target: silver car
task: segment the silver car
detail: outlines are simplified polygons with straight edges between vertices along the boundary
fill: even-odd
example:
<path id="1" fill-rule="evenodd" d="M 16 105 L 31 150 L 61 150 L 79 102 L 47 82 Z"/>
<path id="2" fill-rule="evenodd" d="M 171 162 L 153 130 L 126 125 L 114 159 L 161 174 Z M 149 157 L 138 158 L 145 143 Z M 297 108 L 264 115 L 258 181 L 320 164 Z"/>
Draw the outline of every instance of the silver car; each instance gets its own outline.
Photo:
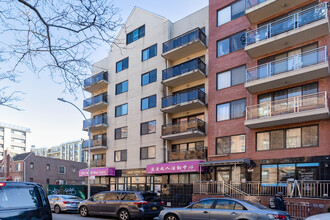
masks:
<path id="1" fill-rule="evenodd" d="M 56 213 L 64 212 L 68 211 L 72 211 L 77 212 L 78 210 L 78 206 L 82 199 L 78 197 L 69 195 L 50 195 L 48 197 L 51 209 L 53 211 Z"/>
<path id="2" fill-rule="evenodd" d="M 174 208 L 166 209 L 162 210 L 159 216 L 159 220 L 199 220 L 203 219 L 212 220 L 217 220 L 221 219 L 226 220 L 266 220 L 281 219 L 290 220 L 290 216 L 287 212 L 276 210 L 270 209 L 262 205 L 245 200 L 241 200 L 228 198 L 212 198 L 207 199 L 203 199 L 184 208 Z"/>

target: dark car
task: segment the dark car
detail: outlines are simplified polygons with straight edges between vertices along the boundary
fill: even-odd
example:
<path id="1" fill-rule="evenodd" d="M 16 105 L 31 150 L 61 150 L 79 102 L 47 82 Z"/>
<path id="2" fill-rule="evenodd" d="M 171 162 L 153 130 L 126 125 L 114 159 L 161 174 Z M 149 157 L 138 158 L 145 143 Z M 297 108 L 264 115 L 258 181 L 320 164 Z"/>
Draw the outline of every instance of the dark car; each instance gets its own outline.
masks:
<path id="1" fill-rule="evenodd" d="M 0 182 L 0 219 L 3 220 L 52 220 L 52 215 L 48 199 L 41 185 L 35 183 L 21 182 Z"/>
<path id="2" fill-rule="evenodd" d="M 79 205 L 79 211 L 82 216 L 86 216 L 94 214 L 101 215 L 105 215 L 110 216 L 117 217 L 121 220 L 126 220 L 130 219 L 135 218 L 153 219 L 154 217 L 158 216 L 162 209 L 164 204 L 157 195 L 156 193 L 150 192 L 124 191 L 107 191 L 96 194 L 87 200 L 82 201 Z"/>

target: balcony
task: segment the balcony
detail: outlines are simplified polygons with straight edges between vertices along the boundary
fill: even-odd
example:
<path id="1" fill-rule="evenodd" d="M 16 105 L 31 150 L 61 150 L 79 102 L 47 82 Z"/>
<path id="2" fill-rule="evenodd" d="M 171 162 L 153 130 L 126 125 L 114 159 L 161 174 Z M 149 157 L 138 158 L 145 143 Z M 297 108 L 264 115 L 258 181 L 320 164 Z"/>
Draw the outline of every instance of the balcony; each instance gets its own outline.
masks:
<path id="1" fill-rule="evenodd" d="M 88 119 L 83 121 L 83 130 L 87 132 L 89 127 L 89 131 L 93 133 L 94 132 L 96 132 L 107 129 L 108 126 L 107 121 L 107 117 L 101 116 L 97 117 L 97 116 L 91 119 Z"/>
<path id="2" fill-rule="evenodd" d="M 174 140 L 187 138 L 202 137 L 206 135 L 205 132 L 206 123 L 203 121 L 199 119 L 196 119 L 185 122 L 180 122 L 182 123 L 163 125 L 162 128 L 162 134 L 161 138 L 168 140 Z"/>
<path id="3" fill-rule="evenodd" d="M 92 140 L 91 147 L 91 151 L 97 151 L 106 150 L 108 148 L 107 145 L 107 139 L 103 138 L 105 139 L 100 139 Z M 88 151 L 89 145 L 89 140 L 85 140 L 83 143 L 83 150 Z"/>
<path id="4" fill-rule="evenodd" d="M 329 34 L 328 20 L 327 15 L 327 3 L 323 3 L 316 6 L 309 8 L 298 13 L 294 14 L 260 27 L 259 28 L 246 33 L 246 43 L 245 50 L 251 58 L 255 58 L 302 43 Z"/>
<path id="5" fill-rule="evenodd" d="M 291 8 L 295 8 L 295 7 L 303 4 L 309 1 L 310 0 L 246 0 L 246 8 L 245 13 L 250 22 L 251 23 L 255 24 L 256 23 L 260 23 L 261 21 L 273 16 L 281 13 Z"/>
<path id="6" fill-rule="evenodd" d="M 165 112 L 166 113 L 176 113 L 189 110 L 205 107 L 205 93 L 200 89 L 194 89 L 187 92 L 184 92 L 180 93 L 170 96 L 162 98 L 162 107 L 161 111 Z"/>
<path id="7" fill-rule="evenodd" d="M 97 160 L 92 160 L 91 163 L 91 167 L 105 167 L 106 165 L 106 160 L 104 159 L 101 159 Z"/>
<path id="8" fill-rule="evenodd" d="M 162 56 L 166 59 L 171 61 L 180 59 L 186 57 L 190 55 L 204 50 L 207 48 L 206 43 L 206 35 L 198 28 L 183 34 L 168 41 L 164 43 L 163 44 L 163 52 Z"/>
<path id="9" fill-rule="evenodd" d="M 171 67 L 162 71 L 162 83 L 166 86 L 174 87 L 195 81 L 206 78 L 206 65 L 201 59 L 198 58 L 191 60 L 175 66 Z"/>
<path id="10" fill-rule="evenodd" d="M 94 93 L 101 90 L 106 89 L 108 85 L 108 72 L 103 72 L 101 73 L 88 78 L 84 81 L 84 89 L 87 91 Z"/>
<path id="11" fill-rule="evenodd" d="M 103 94 L 98 95 L 84 100 L 83 106 L 83 110 L 90 112 L 93 112 L 106 109 L 108 105 L 107 97 L 107 93 L 103 93 Z"/>
<path id="12" fill-rule="evenodd" d="M 198 159 L 205 160 L 207 157 L 207 150 L 190 150 L 188 151 L 169 151 L 168 154 L 168 161 L 174 161 L 189 160 L 193 160 Z"/>
<path id="13" fill-rule="evenodd" d="M 327 92 L 321 92 L 317 93 L 294 97 L 286 99 L 269 102 L 247 107 L 245 126 L 249 127 L 251 129 L 262 128 L 288 124 L 304 122 L 323 119 L 329 118 L 329 113 Z"/>
<path id="14" fill-rule="evenodd" d="M 251 68 L 246 70 L 246 80 L 245 87 L 251 94 L 294 84 L 307 81 L 325 77 L 329 76 L 329 72 L 327 51 L 327 47 L 322 47 L 313 50 L 307 51 L 303 53 L 293 56 L 278 60 Z"/>

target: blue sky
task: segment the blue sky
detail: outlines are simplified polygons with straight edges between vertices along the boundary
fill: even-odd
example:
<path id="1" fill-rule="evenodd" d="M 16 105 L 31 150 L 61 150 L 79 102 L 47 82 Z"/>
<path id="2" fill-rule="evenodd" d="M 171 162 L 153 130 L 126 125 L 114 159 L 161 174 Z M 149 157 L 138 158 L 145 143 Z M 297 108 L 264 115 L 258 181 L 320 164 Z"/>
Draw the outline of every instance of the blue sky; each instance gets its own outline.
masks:
<path id="1" fill-rule="evenodd" d="M 61 143 L 73 140 L 78 140 L 82 138 L 87 138 L 87 133 L 82 131 L 82 125 L 83 117 L 73 106 L 58 101 L 57 98 L 61 97 L 75 104 L 82 109 L 83 100 L 90 95 L 81 91 L 76 100 L 72 95 L 63 93 L 63 86 L 55 83 L 49 78 L 49 74 L 45 72 L 37 76 L 33 73 L 28 71 L 21 75 L 19 84 L 10 85 L 10 89 L 23 91 L 25 94 L 21 96 L 23 100 L 17 103 L 17 106 L 25 110 L 21 111 L 17 111 L 4 107 L 0 105 L 0 122 L 8 123 L 24 127 L 30 128 L 32 132 L 29 136 L 28 144 L 38 147 L 48 147 L 57 145 Z M 208 5 L 208 0 L 119 0 L 115 0 L 114 3 L 119 8 L 124 22 L 135 6 L 137 6 L 165 17 L 174 22 Z M 97 61 L 107 56 L 108 47 L 101 47 L 96 52 L 92 60 Z M 89 118 L 89 112 L 84 112 L 87 118 Z M 0 81 L 0 88 L 5 83 Z"/>

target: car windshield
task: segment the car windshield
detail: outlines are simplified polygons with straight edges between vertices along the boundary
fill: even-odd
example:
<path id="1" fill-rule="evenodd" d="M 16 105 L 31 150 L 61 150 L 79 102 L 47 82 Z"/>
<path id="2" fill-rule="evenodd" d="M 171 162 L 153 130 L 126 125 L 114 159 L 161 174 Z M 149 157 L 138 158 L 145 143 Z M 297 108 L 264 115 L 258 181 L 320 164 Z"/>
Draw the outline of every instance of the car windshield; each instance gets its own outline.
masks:
<path id="1" fill-rule="evenodd" d="M 76 196 L 64 195 L 65 196 L 60 196 L 64 199 L 69 199 L 80 200 L 82 199 Z"/>
<path id="2" fill-rule="evenodd" d="M 145 201 L 152 202 L 156 202 L 160 201 L 160 199 L 157 195 L 156 193 L 143 193 L 142 195 Z"/>
<path id="3" fill-rule="evenodd" d="M 6 186 L 4 187 L 0 187 L 0 210 L 9 209 L 14 209 L 28 207 L 40 207 L 40 201 L 39 196 L 36 190 L 36 188 L 32 187 L 16 187 Z"/>
<path id="4" fill-rule="evenodd" d="M 267 207 L 257 203 L 252 202 L 248 200 L 244 200 L 244 202 L 256 207 L 260 209 L 269 209 Z"/>

